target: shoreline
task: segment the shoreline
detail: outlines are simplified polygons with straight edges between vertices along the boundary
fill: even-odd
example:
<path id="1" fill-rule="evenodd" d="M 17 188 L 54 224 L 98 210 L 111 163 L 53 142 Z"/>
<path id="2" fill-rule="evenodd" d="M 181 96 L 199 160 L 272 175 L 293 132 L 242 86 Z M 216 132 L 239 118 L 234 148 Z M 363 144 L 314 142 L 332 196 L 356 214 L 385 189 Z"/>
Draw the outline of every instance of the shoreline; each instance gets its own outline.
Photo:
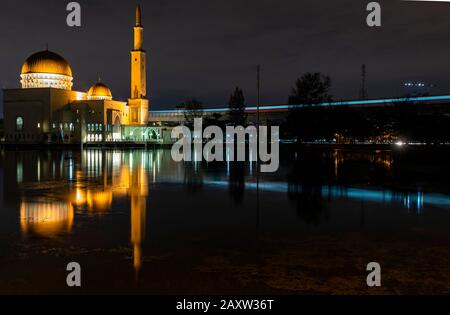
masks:
<path id="1" fill-rule="evenodd" d="M 292 143 L 280 143 L 280 148 L 299 149 L 314 149 L 327 150 L 370 151 L 374 150 L 391 151 L 395 150 L 400 151 L 406 150 L 411 151 L 435 150 L 450 151 L 450 145 L 413 145 L 405 144 L 401 146 L 394 144 L 331 144 L 309 143 L 298 144 Z M 0 143 L 0 149 L 13 149 L 17 150 L 30 149 L 58 149 L 62 150 L 71 149 L 93 149 L 97 148 L 108 149 L 170 149 L 174 144 L 145 143 L 125 142 L 119 143 L 93 143 L 81 145 L 82 144 L 37 144 L 15 143 Z"/>

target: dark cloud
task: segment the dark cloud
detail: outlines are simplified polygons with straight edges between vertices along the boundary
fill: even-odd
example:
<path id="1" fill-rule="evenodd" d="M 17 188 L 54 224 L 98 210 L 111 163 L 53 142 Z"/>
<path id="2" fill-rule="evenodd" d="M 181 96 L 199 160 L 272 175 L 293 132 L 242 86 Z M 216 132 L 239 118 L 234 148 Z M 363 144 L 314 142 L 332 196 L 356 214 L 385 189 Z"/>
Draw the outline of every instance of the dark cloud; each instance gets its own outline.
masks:
<path id="1" fill-rule="evenodd" d="M 450 3 L 414 3 L 397 0 L 382 1 L 382 28 L 372 29 L 365 25 L 366 14 L 365 7 L 369 1 L 353 0 L 294 0 L 190 0 L 142 1 L 146 46 L 149 57 L 149 81 L 153 108 L 171 108 L 189 96 L 197 96 L 208 106 L 223 106 L 227 101 L 230 93 L 237 84 L 243 88 L 249 103 L 255 102 L 255 65 L 261 62 L 263 69 L 263 103 L 285 103 L 294 80 L 306 71 L 318 71 L 331 75 L 334 85 L 333 94 L 337 100 L 358 97 L 360 64 L 367 63 L 369 96 L 374 97 L 395 96 L 402 93 L 401 83 L 406 80 L 421 80 L 438 85 L 432 93 L 450 93 L 448 56 L 450 52 L 450 26 L 448 21 Z M 36 51 L 44 49 L 46 44 L 69 60 L 74 72 L 76 89 L 85 90 L 99 77 L 111 87 L 116 98 L 126 99 L 129 93 L 129 52 L 132 46 L 132 31 L 135 1 L 88 0 L 80 1 L 83 11 L 83 28 L 68 28 L 65 23 L 66 15 L 65 6 L 70 1 L 52 0 L 30 1 L 2 0 L 0 4 L 0 82 L 3 87 L 18 87 L 20 66 L 26 57 Z"/>

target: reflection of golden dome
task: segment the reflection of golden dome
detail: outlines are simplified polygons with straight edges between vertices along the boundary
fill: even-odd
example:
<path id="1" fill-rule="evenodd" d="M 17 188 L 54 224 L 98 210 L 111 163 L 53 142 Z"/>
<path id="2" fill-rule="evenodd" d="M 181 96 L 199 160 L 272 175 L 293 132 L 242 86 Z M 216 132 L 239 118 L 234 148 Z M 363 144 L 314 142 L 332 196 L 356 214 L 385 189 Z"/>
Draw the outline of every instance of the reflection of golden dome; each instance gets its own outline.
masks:
<path id="1" fill-rule="evenodd" d="M 64 58 L 57 54 L 53 52 L 46 50 L 34 54 L 29 57 L 25 62 L 22 67 L 21 74 L 39 73 L 54 74 L 62 75 L 72 77 L 72 72 L 71 68 L 69 64 Z"/>
<path id="2" fill-rule="evenodd" d="M 113 195 L 111 190 L 107 189 L 108 190 L 98 191 L 87 191 L 87 203 L 91 211 L 105 212 L 109 210 L 112 204 L 113 199 Z"/>
<path id="3" fill-rule="evenodd" d="M 74 217 L 74 211 L 72 206 L 70 203 L 60 202 L 49 202 L 43 201 L 29 202 L 23 201 L 20 207 L 21 229 L 24 234 L 30 233 L 37 236 L 46 237 L 54 237 L 61 233 L 70 232 L 72 228 Z"/>
<path id="4" fill-rule="evenodd" d="M 104 84 L 100 82 L 98 82 L 89 89 L 87 96 L 89 100 L 112 100 L 112 93 L 110 89 Z"/>

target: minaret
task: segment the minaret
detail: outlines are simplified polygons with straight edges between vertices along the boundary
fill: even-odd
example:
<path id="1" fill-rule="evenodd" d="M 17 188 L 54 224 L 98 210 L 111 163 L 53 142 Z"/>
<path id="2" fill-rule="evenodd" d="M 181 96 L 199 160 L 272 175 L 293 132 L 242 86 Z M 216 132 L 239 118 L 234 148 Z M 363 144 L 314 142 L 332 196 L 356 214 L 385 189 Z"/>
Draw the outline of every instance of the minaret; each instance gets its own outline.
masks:
<path id="1" fill-rule="evenodd" d="M 147 93 L 146 86 L 146 63 L 147 59 L 145 50 L 143 49 L 144 29 L 142 25 L 142 13 L 139 4 L 136 8 L 136 20 L 134 28 L 134 48 L 131 52 L 131 90 L 129 102 L 130 110 L 130 119 L 129 117 L 130 124 L 138 124 L 140 125 L 147 124 L 148 118 L 148 101 L 146 98 Z"/>

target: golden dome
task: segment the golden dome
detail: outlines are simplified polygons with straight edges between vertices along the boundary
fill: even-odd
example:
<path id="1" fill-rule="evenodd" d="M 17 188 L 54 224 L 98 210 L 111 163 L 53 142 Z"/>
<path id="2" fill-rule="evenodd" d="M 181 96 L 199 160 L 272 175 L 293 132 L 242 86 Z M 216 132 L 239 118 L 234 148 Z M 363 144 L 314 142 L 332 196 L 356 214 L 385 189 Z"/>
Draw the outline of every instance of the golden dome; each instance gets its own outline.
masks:
<path id="1" fill-rule="evenodd" d="M 112 100 L 112 93 L 110 89 L 104 84 L 100 82 L 98 82 L 89 89 L 87 96 L 89 100 Z"/>
<path id="2" fill-rule="evenodd" d="M 69 64 L 64 58 L 57 54 L 53 52 L 46 50 L 34 54 L 27 58 L 21 69 L 21 74 L 40 73 L 55 74 L 67 76 L 72 78 L 72 72 L 71 68 Z"/>

